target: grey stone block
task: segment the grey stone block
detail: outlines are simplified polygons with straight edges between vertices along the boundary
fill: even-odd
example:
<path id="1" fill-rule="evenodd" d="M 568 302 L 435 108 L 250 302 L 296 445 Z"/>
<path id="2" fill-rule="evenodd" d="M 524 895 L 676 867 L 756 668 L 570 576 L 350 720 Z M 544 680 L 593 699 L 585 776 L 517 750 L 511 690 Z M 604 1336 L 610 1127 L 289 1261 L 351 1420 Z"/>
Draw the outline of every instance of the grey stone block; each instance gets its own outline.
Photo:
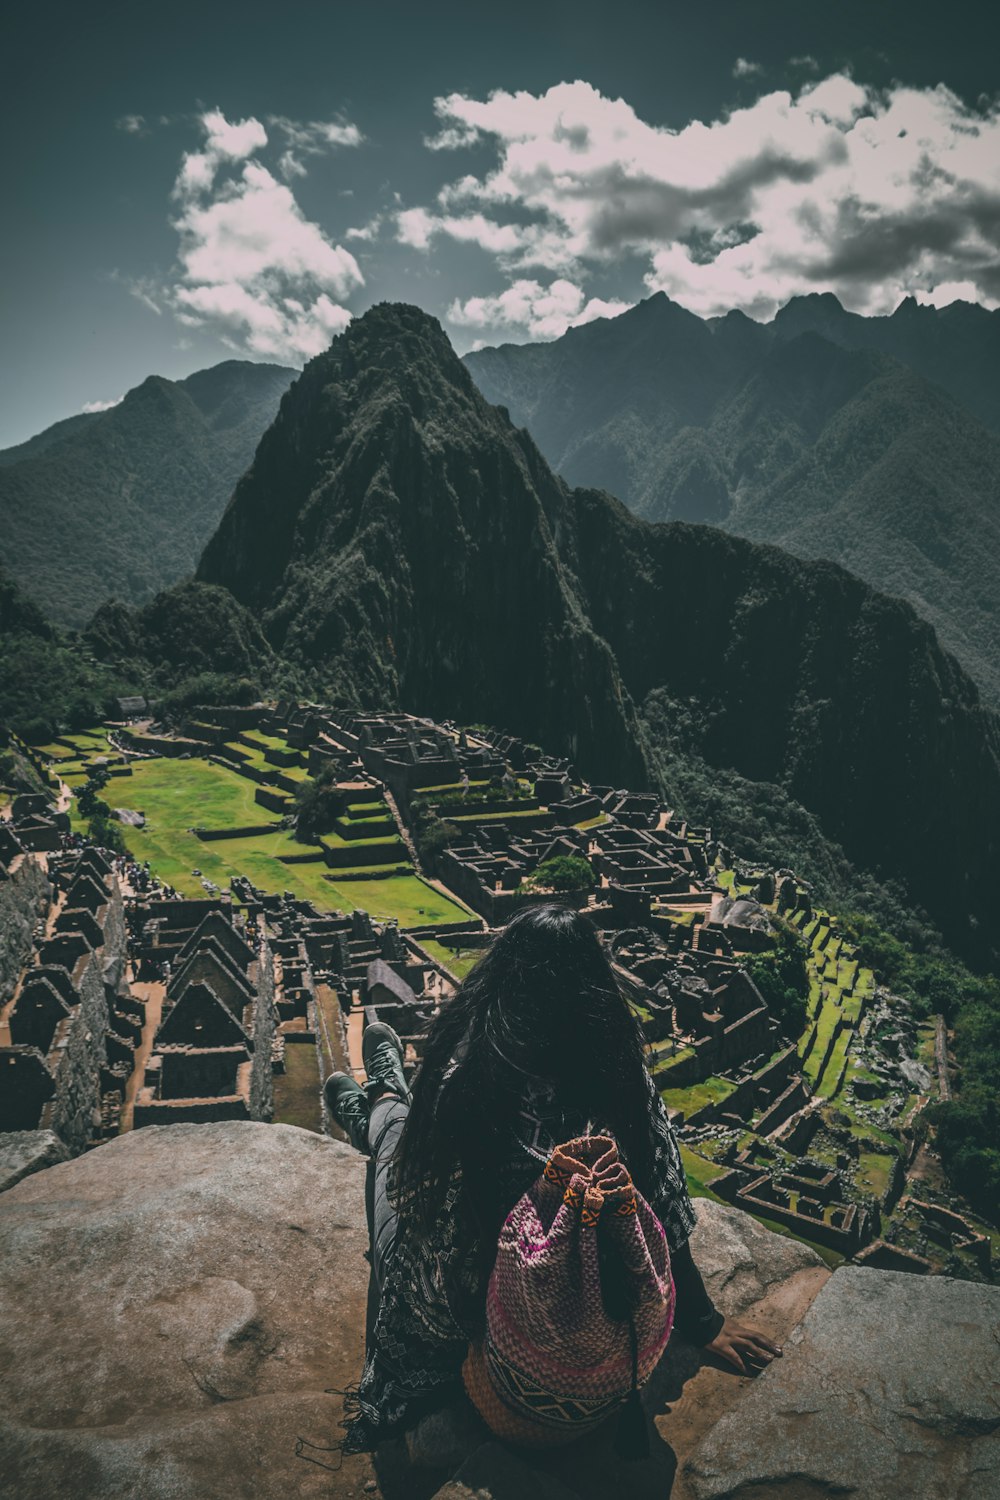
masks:
<path id="1" fill-rule="evenodd" d="M 0 1192 L 7 1190 L 31 1174 L 67 1160 L 70 1155 L 63 1143 L 54 1132 L 47 1130 L 19 1131 L 0 1134 Z"/>
<path id="2" fill-rule="evenodd" d="M 1000 1288 L 949 1279 L 848 1267 L 836 1271 L 816 1298 L 800 1326 L 785 1345 L 784 1358 L 769 1367 L 703 1440 L 686 1465 L 685 1477 L 695 1500 L 749 1500 L 771 1492 L 799 1500 L 834 1494 L 890 1500 L 1000 1500 Z"/>

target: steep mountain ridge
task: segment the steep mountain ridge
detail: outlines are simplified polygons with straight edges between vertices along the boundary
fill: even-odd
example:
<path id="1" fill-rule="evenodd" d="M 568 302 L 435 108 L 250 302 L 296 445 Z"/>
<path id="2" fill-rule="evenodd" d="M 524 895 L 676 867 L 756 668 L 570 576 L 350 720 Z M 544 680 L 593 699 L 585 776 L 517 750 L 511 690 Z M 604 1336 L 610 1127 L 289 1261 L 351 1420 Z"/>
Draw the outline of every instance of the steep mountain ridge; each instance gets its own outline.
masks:
<path id="1" fill-rule="evenodd" d="M 992 705 L 1000 705 L 1000 439 L 923 376 L 932 370 L 957 399 L 979 393 L 973 408 L 1000 421 L 1000 363 L 978 383 L 968 378 L 969 367 L 988 371 L 1000 348 L 1000 319 L 982 309 L 902 308 L 890 319 L 865 319 L 845 312 L 834 297 L 796 298 L 767 326 L 735 313 L 707 323 L 659 294 L 619 317 L 576 328 L 551 344 L 479 350 L 464 360 L 487 399 L 507 405 L 515 422 L 528 428 L 553 466 L 571 483 L 606 486 L 645 519 L 702 521 L 754 540 L 774 542 L 800 556 L 838 560 L 874 586 L 909 599 L 971 673 Z M 972 352 L 964 364 L 958 353 L 964 334 Z"/>
<path id="2" fill-rule="evenodd" d="M 996 842 L 1000 819 L 1000 722 L 980 706 L 975 687 L 906 603 L 876 594 L 834 564 L 805 562 L 706 527 L 644 523 L 605 493 L 569 490 L 549 469 L 529 437 L 482 398 L 436 322 L 415 308 L 381 305 L 353 323 L 290 389 L 199 564 L 198 581 L 225 587 L 259 619 L 271 646 L 322 690 L 356 706 L 398 706 L 443 717 L 496 723 L 572 756 L 591 779 L 636 785 L 649 778 L 670 784 L 675 724 L 684 723 L 685 749 L 723 777 L 732 772 L 798 801 L 859 865 L 905 883 L 961 950 L 984 961 L 994 954 L 990 917 L 1000 895 Z"/>
<path id="3" fill-rule="evenodd" d="M 79 626 L 109 594 L 138 604 L 191 571 L 237 480 L 249 462 L 261 432 L 270 422 L 295 372 L 276 366 L 229 361 L 176 382 L 152 375 L 109 411 L 70 418 L 0 457 L 0 519 L 8 561 L 23 588 L 58 625 Z"/>

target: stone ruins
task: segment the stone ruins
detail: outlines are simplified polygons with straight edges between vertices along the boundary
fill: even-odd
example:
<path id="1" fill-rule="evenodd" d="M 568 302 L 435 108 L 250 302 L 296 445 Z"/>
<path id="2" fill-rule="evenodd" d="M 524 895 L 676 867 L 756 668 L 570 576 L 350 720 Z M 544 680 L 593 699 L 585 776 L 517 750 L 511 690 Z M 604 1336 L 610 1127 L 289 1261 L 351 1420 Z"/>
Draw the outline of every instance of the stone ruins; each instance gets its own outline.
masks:
<path id="1" fill-rule="evenodd" d="M 192 710 L 176 734 L 156 726 L 137 699 L 97 747 L 117 789 L 141 757 L 200 757 L 251 783 L 263 820 L 241 828 L 191 829 L 206 846 L 265 834 L 294 821 L 296 794 L 306 779 L 326 772 L 334 807 L 334 830 L 279 856 L 289 872 L 306 865 L 345 892 L 362 875 L 368 890 L 408 871 L 458 905 L 458 921 L 388 918 L 260 888 L 245 874 L 222 890 L 204 879 L 205 899 L 179 896 L 129 857 L 110 857 L 70 830 L 59 760 L 22 747 L 52 791 L 13 797 L 0 827 L 0 1131 L 52 1130 L 73 1154 L 122 1131 L 170 1121 L 278 1120 L 335 1132 L 323 1113 L 321 1081 L 333 1066 L 362 1072 L 360 1042 L 364 1021 L 383 1017 L 404 1037 L 410 1071 L 419 1063 L 422 1030 L 502 924 L 523 904 L 557 897 L 587 912 L 633 995 L 649 1048 L 649 1066 L 678 1130 L 693 1188 L 804 1239 L 831 1257 L 879 1268 L 988 1276 L 990 1236 L 950 1195 L 926 1149 L 919 1119 L 927 1102 L 948 1087 L 946 1041 L 879 986 L 831 915 L 814 908 L 812 891 L 791 872 L 741 864 L 706 828 L 690 826 L 654 794 L 585 783 L 572 764 L 508 734 L 396 714 L 354 714 L 292 703 Z M 802 1034 L 786 1035 L 764 997 L 760 975 L 779 937 L 800 946 L 809 983 Z M 430 819 L 444 832 L 430 878 L 419 862 L 420 831 Z"/>

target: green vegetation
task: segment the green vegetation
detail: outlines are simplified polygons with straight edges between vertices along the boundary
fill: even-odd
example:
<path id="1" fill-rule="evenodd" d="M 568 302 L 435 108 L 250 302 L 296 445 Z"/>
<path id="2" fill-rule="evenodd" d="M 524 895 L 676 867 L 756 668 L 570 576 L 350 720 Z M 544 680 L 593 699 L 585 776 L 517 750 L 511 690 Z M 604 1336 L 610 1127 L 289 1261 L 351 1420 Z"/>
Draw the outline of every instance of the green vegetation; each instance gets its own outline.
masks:
<path id="1" fill-rule="evenodd" d="M 264 892 L 290 892 L 327 910 L 363 908 L 379 919 L 396 918 L 404 927 L 464 920 L 468 912 L 401 865 L 402 873 L 382 877 L 385 866 L 370 867 L 369 878 L 345 878 L 365 869 L 362 852 L 374 841 L 358 839 L 359 866 L 346 871 L 328 870 L 318 844 L 314 862 L 286 864 L 283 859 L 310 851 L 254 801 L 255 783 L 224 766 L 195 758 L 188 760 L 156 759 L 136 762 L 116 801 L 145 814 L 147 826 L 138 829 L 111 822 L 110 827 L 139 862 L 148 860 L 154 874 L 186 896 L 203 895 L 203 878 L 225 889 L 232 878 L 243 875 Z M 203 828 L 216 829 L 269 824 L 270 831 L 204 842 L 191 830 L 195 822 Z M 77 827 L 86 824 L 86 811 L 77 801 L 71 813 Z"/>
<path id="2" fill-rule="evenodd" d="M 422 866 L 433 874 L 437 869 L 441 854 L 450 844 L 458 839 L 460 831 L 456 824 L 442 819 L 436 812 L 426 796 L 419 796 L 411 799 L 409 815 L 410 831 Z"/>
<path id="3" fill-rule="evenodd" d="M 0 507 L 6 556 L 18 558 L 18 577 L 29 594 L 60 624 L 79 628 L 109 595 L 139 604 L 191 572 L 240 475 L 248 467 L 260 437 L 273 418 L 294 372 L 276 366 L 230 361 L 176 383 L 153 375 L 115 407 L 82 425 L 64 425 L 57 441 L 39 451 L 38 444 L 17 463 L 0 467 Z"/>
<path id="4" fill-rule="evenodd" d="M 809 980 L 803 942 L 794 926 L 781 918 L 774 918 L 774 945 L 769 951 L 748 956 L 745 967 L 764 998 L 772 1015 L 777 1019 L 784 1033 L 791 1038 L 799 1035 L 806 1021 L 806 1002 L 809 992 Z"/>
<path id="5" fill-rule="evenodd" d="M 437 958 L 458 981 L 462 981 L 482 956 L 484 950 L 455 948 L 433 939 L 421 939 L 421 946 L 433 957 Z"/>
<path id="6" fill-rule="evenodd" d="M 320 1083 L 317 1053 L 313 1041 L 304 1041 L 285 1045 L 285 1072 L 274 1077 L 274 1123 L 292 1125 L 317 1133 L 321 1131 Z"/>
<path id="7" fill-rule="evenodd" d="M 945 330 L 946 313 L 905 331 L 900 321 L 851 318 L 841 307 L 796 302 L 768 328 L 702 321 L 658 295 L 613 324 L 571 333 L 545 346 L 481 350 L 465 359 L 487 399 L 507 406 L 516 425 L 527 427 L 547 458 L 573 484 L 600 485 L 648 520 L 701 522 L 802 555 L 839 561 L 878 590 L 910 600 L 984 689 L 988 702 L 1000 707 L 1000 671 L 995 648 L 1000 599 L 1000 558 L 981 544 L 1000 482 L 1000 443 L 979 422 L 997 429 L 997 387 L 987 313 L 964 329 Z M 953 408 L 938 389 L 945 383 L 980 420 Z M 823 337 L 793 338 L 812 328 Z"/>
<path id="8" fill-rule="evenodd" d="M 538 865 L 534 872 L 521 882 L 521 890 L 550 890 L 561 893 L 593 889 L 594 875 L 589 862 L 584 858 L 568 855 L 559 855 Z"/>
<path id="9" fill-rule="evenodd" d="M 674 1089 L 666 1088 L 661 1089 L 661 1095 L 665 1103 L 669 1108 L 682 1111 L 688 1118 L 709 1104 L 723 1104 L 737 1086 L 730 1080 L 712 1076 L 699 1083 Z"/>

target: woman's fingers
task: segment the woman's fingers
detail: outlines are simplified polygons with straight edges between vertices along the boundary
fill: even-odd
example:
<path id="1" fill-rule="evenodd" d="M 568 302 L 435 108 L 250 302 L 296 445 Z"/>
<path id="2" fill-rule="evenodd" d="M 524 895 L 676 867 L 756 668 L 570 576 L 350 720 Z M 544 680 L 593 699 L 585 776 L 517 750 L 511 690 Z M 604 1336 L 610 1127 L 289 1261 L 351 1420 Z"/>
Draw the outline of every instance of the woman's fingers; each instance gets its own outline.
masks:
<path id="1" fill-rule="evenodd" d="M 770 1340 L 756 1330 L 741 1327 L 732 1330 L 733 1337 L 751 1346 L 755 1346 L 764 1351 L 773 1357 L 779 1357 L 782 1352 L 781 1347 Z"/>

